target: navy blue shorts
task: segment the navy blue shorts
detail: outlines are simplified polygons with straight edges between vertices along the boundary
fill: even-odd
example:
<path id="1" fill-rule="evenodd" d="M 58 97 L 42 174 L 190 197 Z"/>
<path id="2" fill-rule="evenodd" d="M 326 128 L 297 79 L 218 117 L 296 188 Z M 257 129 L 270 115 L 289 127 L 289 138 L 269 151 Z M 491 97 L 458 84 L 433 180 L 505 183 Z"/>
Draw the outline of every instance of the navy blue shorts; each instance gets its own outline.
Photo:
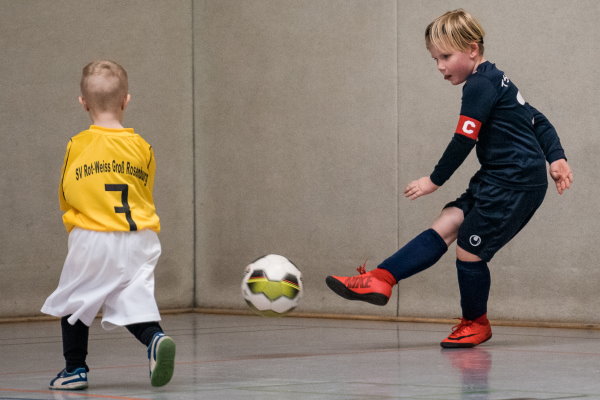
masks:
<path id="1" fill-rule="evenodd" d="M 447 204 L 444 208 L 456 207 L 462 210 L 464 214 L 464 220 L 458 231 L 457 244 L 463 249 L 479 257 L 486 262 L 491 260 L 495 253 L 512 239 L 528 222 L 542 203 L 546 192 L 547 187 L 537 190 L 510 190 L 473 179 L 465 193 L 455 200 Z"/>

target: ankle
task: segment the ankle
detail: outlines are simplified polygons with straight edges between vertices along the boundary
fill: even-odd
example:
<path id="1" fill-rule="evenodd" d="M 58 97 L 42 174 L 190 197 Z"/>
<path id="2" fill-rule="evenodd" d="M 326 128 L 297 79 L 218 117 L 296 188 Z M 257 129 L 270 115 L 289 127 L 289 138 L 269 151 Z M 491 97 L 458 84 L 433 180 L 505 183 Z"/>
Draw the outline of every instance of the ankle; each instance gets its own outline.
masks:
<path id="1" fill-rule="evenodd" d="M 397 282 L 395 278 L 390 271 L 387 270 L 383 268 L 377 268 L 373 270 L 372 269 L 371 273 L 374 277 L 389 284 L 391 286 L 393 286 L 397 284 Z"/>
<path id="2" fill-rule="evenodd" d="M 483 325 L 485 325 L 489 324 L 489 320 L 487 319 L 487 315 L 486 313 L 474 319 L 473 322 Z"/>
<path id="3" fill-rule="evenodd" d="M 85 369 L 85 372 L 89 372 L 89 368 L 88 366 L 84 364 L 85 365 L 67 366 L 64 370 L 68 373 L 73 373 L 78 369 L 82 368 Z"/>

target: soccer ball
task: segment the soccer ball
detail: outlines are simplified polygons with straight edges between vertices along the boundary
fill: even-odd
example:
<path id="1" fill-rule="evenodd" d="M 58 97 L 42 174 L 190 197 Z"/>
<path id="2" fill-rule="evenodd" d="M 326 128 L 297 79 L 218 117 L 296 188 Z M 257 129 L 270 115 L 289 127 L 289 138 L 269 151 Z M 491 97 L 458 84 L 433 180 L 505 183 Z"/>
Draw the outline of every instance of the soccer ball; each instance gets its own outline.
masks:
<path id="1" fill-rule="evenodd" d="M 303 287 L 301 273 L 295 265 L 286 258 L 280 255 L 270 254 L 256 260 L 245 268 L 241 286 L 242 296 L 253 311 L 263 316 L 276 317 L 283 316 L 297 306 L 302 295 Z"/>

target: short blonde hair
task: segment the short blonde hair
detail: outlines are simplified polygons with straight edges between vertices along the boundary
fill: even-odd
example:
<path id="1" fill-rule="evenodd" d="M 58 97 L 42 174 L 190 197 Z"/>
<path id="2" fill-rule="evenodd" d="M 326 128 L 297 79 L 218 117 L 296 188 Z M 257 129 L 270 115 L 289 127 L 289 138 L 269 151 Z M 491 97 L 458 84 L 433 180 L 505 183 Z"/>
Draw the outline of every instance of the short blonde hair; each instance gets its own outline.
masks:
<path id="1" fill-rule="evenodd" d="M 428 25 L 425 32 L 426 48 L 434 47 L 444 51 L 455 50 L 462 51 L 467 50 L 472 43 L 478 43 L 480 56 L 484 53 L 484 39 L 485 31 L 479 22 L 470 14 L 461 8 L 455 10 L 446 12 Z"/>
<path id="2" fill-rule="evenodd" d="M 128 95 L 128 78 L 127 73 L 123 67 L 114 61 L 104 60 L 99 60 L 91 62 L 84 67 L 80 84 L 82 96 L 89 108 L 101 111 L 109 111 L 119 109 L 122 105 L 123 99 Z"/>

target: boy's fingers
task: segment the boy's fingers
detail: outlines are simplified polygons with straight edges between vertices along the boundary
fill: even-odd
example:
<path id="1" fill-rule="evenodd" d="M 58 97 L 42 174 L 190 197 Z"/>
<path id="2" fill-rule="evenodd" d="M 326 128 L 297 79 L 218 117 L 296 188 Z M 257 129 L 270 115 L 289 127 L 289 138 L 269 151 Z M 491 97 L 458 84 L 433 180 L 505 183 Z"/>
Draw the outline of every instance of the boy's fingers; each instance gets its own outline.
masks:
<path id="1" fill-rule="evenodd" d="M 567 177 L 556 180 L 557 191 L 558 189 L 559 194 L 561 194 L 566 190 L 570 188 L 572 181 L 572 177 L 568 176 Z"/>

